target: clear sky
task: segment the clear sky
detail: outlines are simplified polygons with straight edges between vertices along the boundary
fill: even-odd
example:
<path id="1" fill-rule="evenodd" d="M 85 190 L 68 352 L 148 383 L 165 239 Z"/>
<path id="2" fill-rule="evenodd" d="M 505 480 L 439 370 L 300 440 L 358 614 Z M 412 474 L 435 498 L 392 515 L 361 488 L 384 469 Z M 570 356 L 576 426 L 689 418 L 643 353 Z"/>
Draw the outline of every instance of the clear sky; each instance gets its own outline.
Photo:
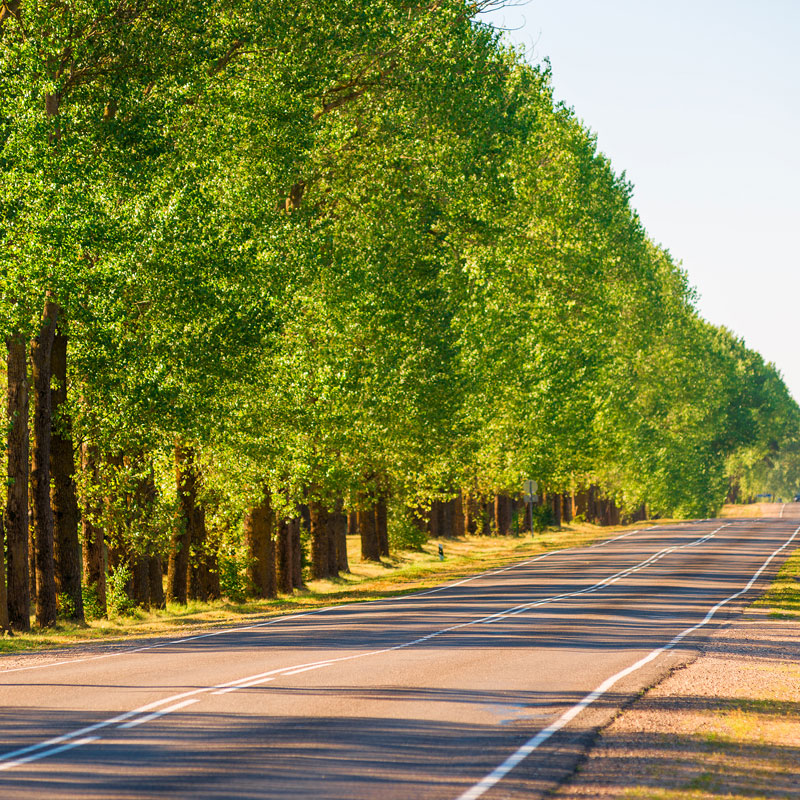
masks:
<path id="1" fill-rule="evenodd" d="M 532 0 L 482 16 L 485 21 L 513 29 L 506 35 L 525 48 L 529 61 L 551 60 L 555 92 L 598 136 L 599 147 L 635 186 L 634 203 L 650 236 L 682 263 L 699 294 L 699 311 L 710 322 L 727 326 L 779 368 L 795 398 L 800 402 L 800 257 L 796 240 L 800 234 L 800 0 Z"/>

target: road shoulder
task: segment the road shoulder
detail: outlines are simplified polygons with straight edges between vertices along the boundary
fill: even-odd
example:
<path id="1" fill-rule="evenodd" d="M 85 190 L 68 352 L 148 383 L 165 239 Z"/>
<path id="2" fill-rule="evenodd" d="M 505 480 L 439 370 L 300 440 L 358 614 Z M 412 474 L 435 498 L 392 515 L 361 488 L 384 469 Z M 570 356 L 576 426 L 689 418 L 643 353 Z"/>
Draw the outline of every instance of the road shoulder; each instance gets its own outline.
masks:
<path id="1" fill-rule="evenodd" d="M 800 634 L 800 616 L 795 610 L 800 590 L 800 550 L 786 564 L 767 595 L 708 639 L 699 658 L 676 670 L 615 718 L 601 733 L 573 776 L 554 793 L 559 800 L 576 800 L 589 797 L 711 800 L 723 796 L 735 798 L 800 798 Z"/>

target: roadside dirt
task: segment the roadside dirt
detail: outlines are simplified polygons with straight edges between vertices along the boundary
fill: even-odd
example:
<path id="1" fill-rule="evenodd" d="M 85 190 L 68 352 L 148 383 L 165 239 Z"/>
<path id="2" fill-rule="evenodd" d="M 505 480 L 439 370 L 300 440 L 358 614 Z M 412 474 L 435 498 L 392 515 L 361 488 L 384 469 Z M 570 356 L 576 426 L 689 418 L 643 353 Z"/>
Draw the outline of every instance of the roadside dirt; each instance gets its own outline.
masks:
<path id="1" fill-rule="evenodd" d="M 767 608 L 750 607 L 730 625 L 719 630 L 708 642 L 700 658 L 673 673 L 625 711 L 604 730 L 572 779 L 553 794 L 559 800 L 583 800 L 587 798 L 645 798 L 656 800 L 731 798 L 800 798 L 800 618 L 777 619 Z"/>

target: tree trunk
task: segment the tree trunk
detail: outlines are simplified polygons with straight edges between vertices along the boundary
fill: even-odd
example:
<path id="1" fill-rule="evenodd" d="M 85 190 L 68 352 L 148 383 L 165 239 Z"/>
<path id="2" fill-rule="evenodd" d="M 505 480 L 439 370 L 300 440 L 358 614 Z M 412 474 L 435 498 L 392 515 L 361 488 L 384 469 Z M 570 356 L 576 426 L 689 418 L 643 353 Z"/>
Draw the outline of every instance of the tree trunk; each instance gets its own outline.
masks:
<path id="1" fill-rule="evenodd" d="M 106 558 L 103 529 L 98 524 L 102 511 L 99 495 L 99 457 L 96 446 L 84 442 L 81 449 L 81 459 L 82 467 L 87 483 L 87 493 L 83 500 L 82 528 L 83 566 L 84 584 L 88 587 L 93 587 L 96 593 L 98 605 L 105 616 L 106 612 Z"/>
<path id="2" fill-rule="evenodd" d="M 291 527 L 291 521 L 287 520 L 281 520 L 278 527 L 278 534 L 277 575 L 278 587 L 280 591 L 286 594 L 292 594 L 293 588 L 293 537 Z"/>
<path id="3" fill-rule="evenodd" d="M 30 627 L 29 544 L 29 447 L 27 362 L 24 342 L 19 336 L 7 338 L 7 483 L 6 528 L 8 563 L 7 574 L 9 623 L 16 630 L 27 631 Z"/>
<path id="4" fill-rule="evenodd" d="M 495 497 L 494 509 L 495 523 L 495 534 L 506 536 L 510 533 L 511 516 L 510 498 L 506 495 L 498 493 Z"/>
<path id="5" fill-rule="evenodd" d="M 149 608 L 151 603 L 150 592 L 150 580 L 149 557 L 141 554 L 133 554 L 130 558 L 132 574 L 132 587 L 131 596 L 136 605 L 143 608 Z"/>
<path id="6" fill-rule="evenodd" d="M 349 520 L 348 515 L 341 510 L 342 504 L 340 501 L 334 514 L 334 535 L 336 555 L 336 565 L 337 573 L 350 573 L 349 567 L 347 548 L 347 537 L 349 526 Z"/>
<path id="7" fill-rule="evenodd" d="M 329 575 L 332 578 L 338 577 L 338 566 L 337 531 L 337 520 L 338 516 L 335 511 L 329 511 L 328 515 L 327 528 L 328 555 Z"/>
<path id="8" fill-rule="evenodd" d="M 81 586 L 81 547 L 78 534 L 80 515 L 76 496 L 75 475 L 75 459 L 72 441 L 71 420 L 67 407 L 67 336 L 62 330 L 62 324 L 60 320 L 54 338 L 51 356 L 52 375 L 58 385 L 52 390 L 52 416 L 54 421 L 50 457 L 50 468 L 52 477 L 51 500 L 54 522 L 54 547 L 56 588 L 59 593 L 69 598 L 69 619 L 81 623 L 85 622 Z"/>
<path id="9" fill-rule="evenodd" d="M 429 515 L 429 525 L 430 537 L 435 539 L 440 537 L 442 534 L 440 522 L 441 522 L 441 510 L 440 512 L 441 501 L 437 500 L 433 500 L 431 504 Z"/>
<path id="10" fill-rule="evenodd" d="M 361 554 L 362 560 L 373 561 L 380 561 L 380 550 L 376 527 L 376 516 L 375 507 L 372 506 L 367 509 L 358 512 L 358 524 L 361 540 Z"/>
<path id="11" fill-rule="evenodd" d="M 41 628 L 55 625 L 57 613 L 54 554 L 54 521 L 50 498 L 50 459 L 52 432 L 51 374 L 51 358 L 55 329 L 59 314 L 59 306 L 48 297 L 46 301 L 40 331 L 31 344 L 31 357 L 34 392 L 34 430 L 31 465 L 31 477 L 33 524 L 36 547 L 36 621 Z"/>
<path id="12" fill-rule="evenodd" d="M 32 608 L 35 608 L 37 590 L 36 571 L 36 549 L 35 532 L 31 522 L 29 525 L 28 551 L 29 555 L 29 589 Z M 29 520 L 33 520 L 33 511 L 29 505 Z"/>
<path id="13" fill-rule="evenodd" d="M 244 518 L 244 534 L 248 557 L 247 573 L 250 591 L 258 598 L 273 598 L 277 596 L 277 587 L 274 546 L 272 538 L 272 523 L 273 515 L 266 491 L 261 502 L 250 510 Z"/>
<path id="14" fill-rule="evenodd" d="M 571 510 L 572 512 L 572 499 L 571 494 L 566 492 L 561 495 L 562 499 L 562 519 L 564 523 L 569 523 L 572 519 Z"/>
<path id="15" fill-rule="evenodd" d="M 316 579 L 328 578 L 330 574 L 329 523 L 329 514 L 326 508 L 318 501 L 313 501 L 309 504 L 310 520 L 311 552 L 311 578 Z"/>
<path id="16" fill-rule="evenodd" d="M 561 507 L 562 509 L 561 495 L 555 492 L 550 495 L 550 505 L 553 523 L 556 527 L 561 525 Z"/>
<path id="17" fill-rule="evenodd" d="M 445 538 L 453 538 L 453 504 L 451 500 L 438 502 L 439 518 L 438 528 L 439 530 L 439 536 Z"/>
<path id="18" fill-rule="evenodd" d="M 190 447 L 181 447 L 180 459 L 176 448 L 176 466 L 180 462 L 180 476 L 178 480 L 178 496 L 181 518 L 186 531 L 187 556 L 186 560 L 187 580 L 187 599 L 205 601 L 209 599 L 211 565 L 207 548 L 207 531 L 205 521 L 205 511 L 199 502 L 198 495 L 200 481 L 196 463 L 195 450 Z"/>
<path id="19" fill-rule="evenodd" d="M 191 538 L 191 513 L 187 513 L 187 509 L 193 509 L 196 489 L 194 472 L 191 467 L 193 459 L 191 448 L 184 447 L 180 442 L 175 445 L 175 471 L 178 499 L 180 511 L 176 520 L 176 526 L 173 532 L 169 556 L 167 584 L 168 601 L 186 604 L 188 597 L 188 574 Z"/>
<path id="20" fill-rule="evenodd" d="M 379 555 L 385 557 L 389 557 L 388 520 L 388 512 L 386 498 L 380 497 L 375 507 L 376 517 L 376 533 L 378 540 Z"/>
<path id="21" fill-rule="evenodd" d="M 481 501 L 481 535 L 486 536 L 490 536 L 492 531 L 492 524 L 494 517 L 494 502 L 490 500 Z"/>
<path id="22" fill-rule="evenodd" d="M 460 490 L 454 499 L 453 522 L 454 536 L 462 538 L 466 535 L 467 531 L 466 506 L 465 499 L 463 494 Z"/>
<path id="23" fill-rule="evenodd" d="M 190 526 L 190 551 L 188 585 L 188 595 L 190 599 L 199 600 L 205 602 L 209 600 L 211 561 L 210 554 L 207 549 L 207 531 L 205 521 L 205 510 L 198 504 L 196 494 L 193 499 L 195 504 L 193 508 Z"/>
<path id="24" fill-rule="evenodd" d="M 162 561 L 160 555 L 152 555 L 147 558 L 149 586 L 149 596 L 151 608 L 165 609 L 166 604 L 163 584 L 162 571 Z"/>
<path id="25" fill-rule="evenodd" d="M 0 631 L 9 631 L 8 601 L 6 577 L 5 550 L 5 528 L 3 515 L 0 512 Z"/>
<path id="26" fill-rule="evenodd" d="M 300 589 L 304 588 L 304 584 L 302 575 L 303 561 L 303 551 L 301 537 L 301 529 L 300 518 L 297 517 L 291 521 L 290 526 L 292 541 L 292 579 L 293 587 Z"/>
<path id="27" fill-rule="evenodd" d="M 480 503 L 471 493 L 464 496 L 462 503 L 463 505 L 463 522 L 465 534 L 474 535 L 478 533 L 478 525 L 481 514 L 481 508 Z"/>
<path id="28" fill-rule="evenodd" d="M 597 524 L 599 515 L 598 506 L 597 491 L 598 487 L 592 483 L 589 488 L 587 494 L 587 521 Z"/>

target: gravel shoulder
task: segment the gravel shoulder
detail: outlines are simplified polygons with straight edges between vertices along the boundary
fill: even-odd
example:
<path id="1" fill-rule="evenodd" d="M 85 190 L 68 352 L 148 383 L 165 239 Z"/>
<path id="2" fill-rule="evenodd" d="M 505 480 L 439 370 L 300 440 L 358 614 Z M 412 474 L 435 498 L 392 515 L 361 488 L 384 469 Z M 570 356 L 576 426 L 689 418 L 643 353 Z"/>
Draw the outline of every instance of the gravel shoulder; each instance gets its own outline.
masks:
<path id="1" fill-rule="evenodd" d="M 768 594 L 711 636 L 697 660 L 673 672 L 614 719 L 602 732 L 572 778 L 553 793 L 558 800 L 583 800 L 587 798 L 651 798 L 655 800 L 730 798 L 800 798 L 800 614 L 795 611 L 800 597 L 800 550 L 785 565 Z"/>

